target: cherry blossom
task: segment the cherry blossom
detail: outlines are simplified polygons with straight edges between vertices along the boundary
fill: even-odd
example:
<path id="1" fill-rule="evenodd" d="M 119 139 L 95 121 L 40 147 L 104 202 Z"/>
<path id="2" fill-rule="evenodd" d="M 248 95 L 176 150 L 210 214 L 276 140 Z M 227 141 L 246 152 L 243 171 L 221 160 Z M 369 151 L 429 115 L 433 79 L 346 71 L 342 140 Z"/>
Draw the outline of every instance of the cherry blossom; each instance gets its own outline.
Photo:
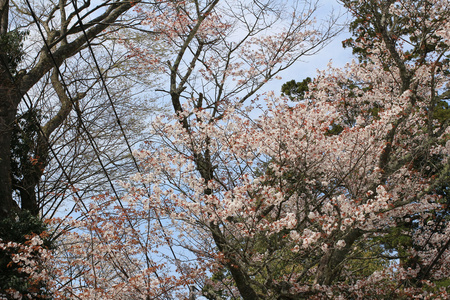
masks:
<path id="1" fill-rule="evenodd" d="M 449 290 L 441 285 L 450 275 L 448 204 L 438 187 L 448 185 L 449 121 L 437 118 L 437 100 L 445 99 L 449 64 L 448 22 L 444 17 L 449 2 L 436 0 L 426 2 L 433 10 L 424 24 L 431 27 L 434 34 L 426 35 L 420 27 L 404 34 L 434 43 L 434 49 L 416 56 L 411 55 L 405 41 L 397 37 L 380 34 L 363 33 L 352 45 L 368 51 L 342 68 L 330 66 L 316 75 L 304 97 L 295 102 L 271 93 L 257 95 L 259 87 L 306 52 L 307 44 L 322 37 L 316 28 L 305 29 L 299 25 L 313 25 L 312 15 L 293 14 L 292 21 L 279 23 L 280 32 L 271 36 L 267 30 L 280 15 L 266 16 L 267 10 L 252 6 L 240 6 L 241 12 L 253 8 L 256 31 L 235 48 L 234 34 L 250 23 L 230 22 L 225 8 L 214 2 L 161 3 L 160 9 L 147 11 L 148 17 L 144 24 L 161 32 L 161 39 L 178 46 L 174 60 L 163 67 L 170 80 L 169 96 L 175 112 L 157 117 L 151 124 L 155 138 L 134 153 L 143 169 L 121 185 L 128 191 L 121 199 L 105 195 L 94 198 L 86 211 L 80 205 L 80 220 L 65 220 L 63 224 L 77 228 L 66 235 L 56 256 L 66 271 L 60 285 L 60 296 L 84 299 L 191 298 L 195 296 L 252 299 L 351 299 L 394 298 L 447 299 Z M 415 22 L 424 16 L 413 1 L 393 1 L 386 7 L 375 1 L 344 1 L 351 12 L 359 13 L 368 7 L 394 20 L 401 13 Z M 366 15 L 369 21 L 379 15 Z M 387 20 L 380 16 L 379 25 Z"/>

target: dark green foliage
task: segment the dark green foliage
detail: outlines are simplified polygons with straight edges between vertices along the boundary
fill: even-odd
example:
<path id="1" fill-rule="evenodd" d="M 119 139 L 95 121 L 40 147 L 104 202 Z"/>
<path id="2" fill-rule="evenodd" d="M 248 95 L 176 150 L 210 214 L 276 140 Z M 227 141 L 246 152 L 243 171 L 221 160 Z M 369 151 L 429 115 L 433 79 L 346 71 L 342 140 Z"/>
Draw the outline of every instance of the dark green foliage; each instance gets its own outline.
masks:
<path id="1" fill-rule="evenodd" d="M 299 101 L 304 99 L 305 94 L 308 90 L 308 84 L 312 81 L 310 77 L 308 77 L 301 82 L 297 82 L 294 80 L 289 81 L 283 84 L 281 90 L 283 95 L 288 96 L 292 100 L 294 100 Z"/>
<path id="2" fill-rule="evenodd" d="M 13 254 L 11 249 L 19 251 L 16 247 L 0 250 L 0 298 L 7 296 L 6 291 L 11 289 L 19 292 L 24 296 L 34 294 L 33 299 L 50 299 L 45 286 L 45 282 L 41 281 L 31 281 L 26 273 L 20 272 L 20 266 L 12 261 L 11 256 Z M 15 217 L 4 219 L 0 221 L 0 236 L 1 242 L 5 244 L 11 242 L 23 244 L 27 244 L 31 237 L 36 235 L 40 235 L 44 242 L 41 246 L 47 249 L 53 249 L 53 244 L 46 234 L 48 227 L 38 218 L 33 216 L 27 211 L 20 211 Z M 39 257 L 37 252 L 35 257 L 39 265 Z"/>
<path id="3" fill-rule="evenodd" d="M 339 135 L 344 129 L 344 127 L 339 124 L 333 124 L 330 129 L 326 132 L 326 135 L 330 136 L 335 135 Z"/>
<path id="4" fill-rule="evenodd" d="M 0 56 L 2 61 L 0 63 L 6 64 L 10 72 L 14 75 L 16 71 L 18 65 L 22 59 L 25 53 L 23 49 L 23 41 L 28 32 L 23 32 L 15 30 L 0 36 Z"/>
<path id="5" fill-rule="evenodd" d="M 433 119 L 434 119 L 438 120 L 440 124 L 444 124 L 442 123 L 447 122 L 450 120 L 450 111 L 448 102 L 444 100 L 440 100 L 436 105 L 436 106 L 433 112 Z"/>

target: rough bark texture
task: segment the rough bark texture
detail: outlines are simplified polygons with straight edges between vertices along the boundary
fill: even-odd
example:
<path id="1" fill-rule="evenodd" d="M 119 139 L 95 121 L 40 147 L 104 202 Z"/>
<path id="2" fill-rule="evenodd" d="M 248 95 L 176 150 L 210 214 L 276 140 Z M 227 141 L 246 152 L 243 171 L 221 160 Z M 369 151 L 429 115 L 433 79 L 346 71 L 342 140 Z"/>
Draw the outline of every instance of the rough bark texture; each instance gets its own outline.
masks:
<path id="1" fill-rule="evenodd" d="M 0 0 L 0 35 L 6 34 L 7 33 L 8 23 L 9 3 L 9 0 Z"/>
<path id="2" fill-rule="evenodd" d="M 10 154 L 13 121 L 14 122 L 18 104 L 17 97 L 18 99 L 17 91 L 6 70 L 0 67 L 0 147 L 0 217 L 6 217 L 13 209 L 16 205 L 12 197 L 12 190 L 11 169 L 10 160 L 11 152 Z"/>

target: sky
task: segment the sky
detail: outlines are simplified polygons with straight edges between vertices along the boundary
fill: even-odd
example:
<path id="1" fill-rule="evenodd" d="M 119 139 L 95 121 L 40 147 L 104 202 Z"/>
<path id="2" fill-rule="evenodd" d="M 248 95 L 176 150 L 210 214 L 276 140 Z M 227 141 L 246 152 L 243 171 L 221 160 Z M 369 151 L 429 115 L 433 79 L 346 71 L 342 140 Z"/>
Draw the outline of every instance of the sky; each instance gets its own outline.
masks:
<path id="1" fill-rule="evenodd" d="M 351 49 L 344 49 L 342 46 L 342 41 L 350 37 L 350 33 L 345 26 L 342 31 L 323 49 L 316 54 L 312 56 L 305 57 L 298 61 L 291 67 L 281 73 L 282 80 L 273 80 L 264 87 L 264 91 L 273 90 L 277 96 L 281 93 L 281 88 L 282 84 L 293 79 L 297 81 L 301 81 L 307 77 L 315 77 L 317 73 L 317 70 L 323 70 L 327 68 L 327 64 L 332 61 L 334 67 L 342 67 L 353 58 Z M 337 13 L 342 13 L 345 11 L 341 4 L 336 0 L 319 0 L 320 7 L 318 11 L 318 22 L 322 19 L 326 19 L 330 12 L 333 10 Z M 343 15 L 338 23 L 344 25 L 346 22 L 347 16 Z"/>

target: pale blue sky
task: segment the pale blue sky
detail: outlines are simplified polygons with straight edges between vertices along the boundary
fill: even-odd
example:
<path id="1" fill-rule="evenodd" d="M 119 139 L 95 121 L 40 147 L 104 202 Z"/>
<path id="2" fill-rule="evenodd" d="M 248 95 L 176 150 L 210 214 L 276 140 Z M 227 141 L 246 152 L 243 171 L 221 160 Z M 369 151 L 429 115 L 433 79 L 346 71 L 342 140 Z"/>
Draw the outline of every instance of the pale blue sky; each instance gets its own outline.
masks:
<path id="1" fill-rule="evenodd" d="M 334 66 L 341 67 L 352 60 L 353 57 L 351 49 L 344 49 L 341 42 L 350 36 L 348 28 L 344 28 L 341 33 L 332 40 L 332 42 L 319 52 L 312 56 L 308 56 L 297 62 L 291 67 L 280 74 L 282 78 L 281 80 L 273 80 L 264 87 L 264 91 L 273 90 L 276 95 L 280 94 L 281 86 L 284 83 L 293 79 L 300 81 L 308 77 L 315 77 L 318 69 L 322 70 L 327 68 L 327 65 L 331 59 Z M 334 9 L 335 13 L 344 14 L 345 10 L 337 0 L 319 0 L 320 9 L 319 10 L 318 22 L 320 22 L 320 18 L 327 18 L 327 15 Z M 338 24 L 345 24 L 346 22 L 347 16 L 343 15 Z"/>

